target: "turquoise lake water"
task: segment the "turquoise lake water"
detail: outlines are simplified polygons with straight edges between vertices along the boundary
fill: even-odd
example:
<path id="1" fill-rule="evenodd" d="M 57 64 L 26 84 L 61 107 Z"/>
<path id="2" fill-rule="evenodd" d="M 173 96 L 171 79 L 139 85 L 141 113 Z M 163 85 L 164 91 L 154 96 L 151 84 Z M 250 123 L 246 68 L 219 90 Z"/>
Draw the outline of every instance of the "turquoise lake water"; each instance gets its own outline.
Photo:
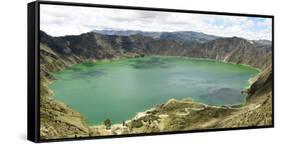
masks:
<path id="1" fill-rule="evenodd" d="M 258 74 L 257 70 L 246 66 L 226 63 L 215 61 L 176 57 L 153 56 L 149 57 L 124 59 L 111 61 L 102 61 L 95 63 L 86 63 L 78 64 L 59 72 L 53 73 L 57 80 L 49 86 L 54 93 L 54 99 L 64 102 L 72 108 L 79 112 L 85 117 L 88 124 L 93 125 L 102 124 L 105 119 L 109 118 L 114 123 L 122 123 L 122 121 L 132 118 L 138 112 L 144 111 L 158 104 L 164 103 L 173 98 L 179 99 L 190 98 L 195 101 L 213 105 L 231 105 L 245 102 L 245 97 L 240 92 L 250 85 L 248 79 Z"/>

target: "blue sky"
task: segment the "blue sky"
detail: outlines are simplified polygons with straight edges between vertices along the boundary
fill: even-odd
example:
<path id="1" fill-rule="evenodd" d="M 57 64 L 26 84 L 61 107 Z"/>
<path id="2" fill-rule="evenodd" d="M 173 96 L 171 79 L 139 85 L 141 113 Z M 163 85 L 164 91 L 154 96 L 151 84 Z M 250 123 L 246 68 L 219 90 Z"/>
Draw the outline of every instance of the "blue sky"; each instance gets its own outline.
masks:
<path id="1" fill-rule="evenodd" d="M 271 21 L 270 19 L 266 18 L 249 17 L 248 17 L 247 18 L 246 22 L 241 22 L 240 25 L 244 25 L 245 23 L 251 21 L 252 23 L 252 25 L 253 26 L 249 27 L 251 31 L 257 32 L 263 30 L 267 29 L 271 29 L 271 22 L 267 23 L 269 24 L 267 26 L 266 23 L 269 19 Z M 223 25 L 223 21 L 218 18 L 217 22 L 215 24 L 219 25 Z"/>
<path id="2" fill-rule="evenodd" d="M 249 20 L 251 20 L 255 23 L 265 23 L 267 19 L 265 18 L 249 18 Z M 253 28 L 254 31 L 257 31 L 269 28 L 268 26 L 264 25 L 254 25 Z"/>
<path id="3" fill-rule="evenodd" d="M 164 12 L 148 11 L 133 10 L 111 9 L 99 8 L 83 7 L 65 6 L 41 5 L 40 12 L 40 29 L 53 36 L 74 35 L 88 32 L 94 29 L 106 29 L 129 30 L 154 31 L 166 31 L 170 32 L 175 31 L 195 31 L 215 35 L 227 37 L 237 36 L 252 40 L 264 39 L 271 40 L 271 26 L 272 24 L 271 19 L 267 18 L 233 16 L 229 16 L 185 13 Z"/>

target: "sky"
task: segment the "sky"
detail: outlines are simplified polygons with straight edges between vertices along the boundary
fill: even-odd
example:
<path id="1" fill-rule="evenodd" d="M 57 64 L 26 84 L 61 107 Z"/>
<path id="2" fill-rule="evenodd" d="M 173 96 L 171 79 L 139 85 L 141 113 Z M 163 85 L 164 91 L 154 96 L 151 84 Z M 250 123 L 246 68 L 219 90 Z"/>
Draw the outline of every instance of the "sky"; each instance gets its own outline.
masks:
<path id="1" fill-rule="evenodd" d="M 263 39 L 268 40 L 272 40 L 272 22 L 270 18 L 232 16 L 188 13 L 164 12 L 154 11 L 132 10 L 118 9 L 100 8 L 86 7 L 53 5 L 41 4 L 40 7 L 40 29 L 53 36 L 77 35 L 88 32 L 95 29 L 100 30 L 106 29 L 121 30 L 130 30 L 151 31 L 162 32 L 185 31 L 192 31 L 201 32 L 208 34 L 226 37 L 233 37 L 233 36 L 245 38 L 251 40 L 258 40 Z"/>

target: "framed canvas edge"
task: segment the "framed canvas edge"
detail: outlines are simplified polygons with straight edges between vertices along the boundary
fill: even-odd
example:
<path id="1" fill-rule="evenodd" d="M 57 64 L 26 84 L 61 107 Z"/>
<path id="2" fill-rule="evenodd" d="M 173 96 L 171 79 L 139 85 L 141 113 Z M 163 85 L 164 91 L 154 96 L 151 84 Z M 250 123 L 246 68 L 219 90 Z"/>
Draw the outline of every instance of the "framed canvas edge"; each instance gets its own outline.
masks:
<path id="1" fill-rule="evenodd" d="M 147 136 L 152 136 L 174 134 L 199 133 L 197 132 L 217 132 L 224 131 L 241 130 L 245 130 L 267 128 L 274 128 L 274 85 L 275 87 L 274 77 L 274 16 L 272 15 L 252 14 L 244 13 L 214 12 L 216 11 L 201 11 L 193 10 L 173 9 L 162 8 L 142 7 L 131 6 L 113 5 L 97 4 L 83 3 L 69 2 L 49 1 L 36 1 L 28 3 L 28 107 L 28 116 L 27 120 L 28 122 L 27 139 L 34 142 L 52 142 L 65 141 L 82 140 L 86 140 L 116 138 L 130 137 Z M 253 17 L 272 18 L 272 77 L 273 77 L 272 84 L 272 125 L 262 126 L 236 127 L 234 128 L 221 128 L 193 130 L 184 131 L 162 132 L 152 133 L 132 134 L 101 136 L 84 137 L 74 138 L 45 139 L 40 139 L 40 63 L 39 65 L 40 53 L 39 49 L 40 47 L 39 37 L 40 29 L 40 4 L 58 5 L 69 6 L 92 7 L 106 8 L 119 9 L 123 9 L 152 11 L 175 12 L 184 13 L 203 14 L 207 14 L 229 16 L 242 16 Z"/>
<path id="2" fill-rule="evenodd" d="M 26 4 L 28 5 L 27 6 L 27 13 L 28 17 L 27 26 L 27 34 L 28 34 L 27 38 L 28 44 L 27 42 L 28 48 L 27 56 L 28 66 L 28 73 L 27 77 L 28 77 L 27 91 L 28 95 L 27 112 L 28 116 L 27 117 L 27 139 L 34 142 L 40 142 L 40 108 L 39 103 L 40 105 L 39 83 L 39 70 L 38 59 L 39 53 L 38 49 L 39 45 L 39 32 L 38 34 L 39 28 L 39 21 L 38 17 L 39 5 L 37 1 Z"/>

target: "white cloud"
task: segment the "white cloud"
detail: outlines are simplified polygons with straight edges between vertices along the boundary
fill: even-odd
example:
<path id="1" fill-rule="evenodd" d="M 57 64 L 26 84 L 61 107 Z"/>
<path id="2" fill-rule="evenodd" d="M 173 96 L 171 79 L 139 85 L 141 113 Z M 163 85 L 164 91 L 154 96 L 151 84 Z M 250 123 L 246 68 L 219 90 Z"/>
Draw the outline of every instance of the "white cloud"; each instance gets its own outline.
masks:
<path id="1" fill-rule="evenodd" d="M 153 31 L 195 31 L 210 34 L 228 37 L 234 36 L 243 37 L 249 39 L 266 39 L 271 40 L 271 19 L 230 16 L 211 15 L 203 14 L 180 13 L 170 12 L 145 11 L 137 10 L 112 9 L 104 8 L 81 7 L 73 6 L 63 6 L 47 5 L 43 4 L 40 8 L 40 29 L 54 36 L 71 35 L 75 35 L 88 32 L 94 29 L 117 29 L 130 30 Z"/>

